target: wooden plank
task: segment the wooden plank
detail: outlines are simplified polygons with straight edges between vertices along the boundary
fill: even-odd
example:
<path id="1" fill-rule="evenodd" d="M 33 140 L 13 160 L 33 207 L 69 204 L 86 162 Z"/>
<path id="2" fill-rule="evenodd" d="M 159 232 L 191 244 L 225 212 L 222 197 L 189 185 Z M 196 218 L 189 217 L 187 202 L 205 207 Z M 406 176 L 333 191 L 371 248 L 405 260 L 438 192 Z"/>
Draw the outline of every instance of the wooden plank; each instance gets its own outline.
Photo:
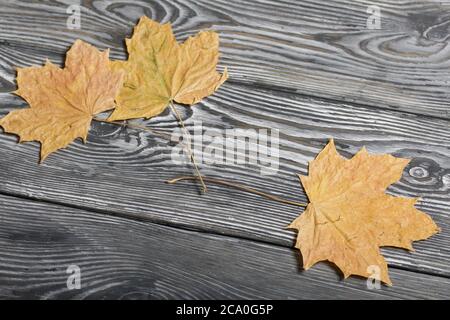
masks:
<path id="1" fill-rule="evenodd" d="M 201 165 L 203 174 L 244 183 L 264 191 L 305 202 L 305 195 L 299 185 L 296 173 L 307 174 L 307 162 L 314 158 L 330 137 L 335 137 L 338 149 L 348 158 L 364 145 L 373 153 L 390 153 L 396 156 L 413 159 L 400 182 L 390 189 L 391 194 L 405 196 L 420 196 L 424 200 L 417 206 L 431 215 L 442 229 L 442 233 L 429 240 L 415 244 L 416 252 L 412 253 L 401 250 L 383 250 L 391 265 L 446 276 L 450 275 L 449 221 L 450 211 L 450 163 L 450 137 L 449 122 L 396 112 L 367 109 L 344 104 L 337 104 L 266 90 L 226 84 L 219 92 L 193 108 L 180 109 L 191 132 L 203 120 L 204 130 L 234 128 L 254 129 L 271 128 L 279 130 L 279 169 L 275 175 L 261 175 L 261 165 Z M 210 193 L 200 196 L 193 184 L 167 185 L 164 180 L 192 173 L 190 167 L 172 162 L 174 146 L 146 132 L 120 128 L 110 124 L 93 123 L 87 145 L 78 142 L 50 156 L 42 165 L 38 165 L 38 147 L 34 143 L 16 144 L 16 137 L 4 134 L 0 135 L 0 147 L 2 154 L 0 161 L 0 192 L 90 209 L 112 214 L 194 229 L 230 235 L 273 243 L 291 247 L 296 234 L 284 229 L 302 210 L 298 208 L 280 204 L 222 187 L 210 186 Z M 149 126 L 170 132 L 177 127 L 175 119 L 168 112 L 148 122 Z M 0 106 L 8 105 L 7 100 L 0 100 Z M 8 111 L 2 107 L 1 115 Z"/>
<path id="2" fill-rule="evenodd" d="M 75 39 L 81 38 L 101 48 L 111 47 L 113 57 L 124 59 L 123 39 L 131 33 L 132 27 L 140 16 L 145 14 L 159 21 L 173 23 L 177 37 L 181 40 L 201 29 L 210 28 L 220 32 L 222 43 L 222 65 L 230 67 L 231 81 L 280 89 L 286 91 L 370 105 L 379 108 L 397 109 L 415 113 L 450 118 L 448 92 L 450 56 L 446 29 L 450 21 L 450 2 L 433 0 L 382 1 L 364 0 L 297 1 L 201 0 L 195 1 L 179 0 L 175 1 L 126 2 L 122 1 L 82 1 L 81 30 L 69 30 L 66 25 L 68 15 L 65 9 L 75 1 L 3 1 L 0 16 L 0 83 L 5 91 L 13 88 L 14 78 L 13 66 L 25 66 L 31 63 L 40 63 L 47 57 L 61 61 L 62 55 Z M 381 10 L 381 30 L 367 29 L 367 7 L 376 4 Z"/>
<path id="3" fill-rule="evenodd" d="M 0 298 L 59 299 L 252 299 L 407 299 L 415 298 L 428 299 L 448 298 L 450 291 L 450 279 L 391 268 L 391 272 L 395 287 L 382 286 L 379 290 L 367 288 L 365 279 L 353 278 L 343 281 L 331 266 L 322 262 L 306 273 L 298 269 L 299 258 L 294 251 L 287 248 L 252 241 L 176 229 L 169 227 L 143 223 L 106 215 L 1 195 L 0 203 Z M 77 265 L 81 272 L 81 290 L 68 290 L 66 285 L 68 276 L 66 272 L 69 265 Z"/>

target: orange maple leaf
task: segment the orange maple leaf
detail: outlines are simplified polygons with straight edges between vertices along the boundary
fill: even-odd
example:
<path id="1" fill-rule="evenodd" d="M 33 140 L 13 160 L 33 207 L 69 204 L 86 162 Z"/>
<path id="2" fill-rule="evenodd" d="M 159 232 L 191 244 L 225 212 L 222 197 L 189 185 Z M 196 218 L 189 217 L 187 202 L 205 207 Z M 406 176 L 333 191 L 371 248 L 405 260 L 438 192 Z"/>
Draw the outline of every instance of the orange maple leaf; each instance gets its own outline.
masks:
<path id="1" fill-rule="evenodd" d="M 288 226 L 298 230 L 296 246 L 302 252 L 304 269 L 308 269 L 317 262 L 327 260 L 335 264 L 343 273 L 345 278 L 351 275 L 369 277 L 374 270 L 380 270 L 379 279 L 388 285 L 392 284 L 388 274 L 387 264 L 380 252 L 380 246 L 391 246 L 412 250 L 412 241 L 425 239 L 440 231 L 430 216 L 416 209 L 415 205 L 418 199 L 395 197 L 384 193 L 387 187 L 400 179 L 403 171 L 409 160 L 386 155 L 369 155 L 365 148 L 361 149 L 352 159 L 348 160 L 339 155 L 332 140 L 309 165 L 309 176 L 299 176 L 310 202 L 304 212 Z"/>
<path id="2" fill-rule="evenodd" d="M 0 120 L 0 124 L 7 132 L 14 133 L 20 136 L 20 142 L 27 141 L 39 141 L 41 145 L 41 162 L 51 153 L 65 147 L 77 138 L 81 138 L 85 141 L 93 116 L 115 107 L 114 99 L 123 84 L 124 72 L 111 70 L 109 58 L 109 50 L 101 52 L 94 47 L 78 39 L 68 51 L 64 70 L 47 61 L 43 67 L 35 67 L 19 68 L 17 77 L 18 89 L 15 93 L 25 99 L 29 103 L 30 108 L 13 111 Z"/>

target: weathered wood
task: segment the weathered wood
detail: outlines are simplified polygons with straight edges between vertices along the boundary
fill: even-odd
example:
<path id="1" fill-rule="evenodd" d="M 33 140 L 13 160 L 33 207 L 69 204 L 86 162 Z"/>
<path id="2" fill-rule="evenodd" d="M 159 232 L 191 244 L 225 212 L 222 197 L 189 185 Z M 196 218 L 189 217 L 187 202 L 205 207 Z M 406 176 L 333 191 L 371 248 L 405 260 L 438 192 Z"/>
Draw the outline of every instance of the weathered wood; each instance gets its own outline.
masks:
<path id="1" fill-rule="evenodd" d="M 438 299 L 448 298 L 450 291 L 450 279 L 411 272 L 392 268 L 390 274 L 396 286 L 392 287 L 382 286 L 380 290 L 368 289 L 364 280 L 352 278 L 342 281 L 340 275 L 329 265 L 322 263 L 304 273 L 298 268 L 299 258 L 294 250 L 252 241 L 181 230 L 173 228 L 143 223 L 81 210 L 0 195 L 0 298 L 59 299 L 252 299 L 383 299 L 409 298 Z M 69 275 L 66 271 L 69 265 L 77 265 L 81 270 L 81 290 L 68 290 L 66 284 Z"/>
<path id="2" fill-rule="evenodd" d="M 57 203 L 109 214 L 104 216 L 75 209 L 1 196 L 0 213 L 0 297 L 50 297 L 237 298 L 406 297 L 427 298 L 448 297 L 450 270 L 449 226 L 450 208 L 450 122 L 439 118 L 449 118 L 447 26 L 450 20 L 450 3 L 439 1 L 326 1 L 253 1 L 223 0 L 127 2 L 123 1 L 82 1 L 82 30 L 66 29 L 67 6 L 75 1 L 0 1 L 0 115 L 25 105 L 21 99 L 6 92 L 14 90 L 14 67 L 42 63 L 47 57 L 57 63 L 63 62 L 63 54 L 75 39 L 81 38 L 103 49 L 110 47 L 114 58 L 125 59 L 123 41 L 138 18 L 145 14 L 159 21 L 173 22 L 177 37 L 181 40 L 203 28 L 211 28 L 221 32 L 222 64 L 230 67 L 231 78 L 218 93 L 191 109 L 184 109 L 185 120 L 191 130 L 203 120 L 204 129 L 244 128 L 249 129 L 268 128 L 280 130 L 280 168 L 275 176 L 262 176 L 258 165 L 201 165 L 204 174 L 245 183 L 265 191 L 304 202 L 306 198 L 294 173 L 306 174 L 307 162 L 315 156 L 330 137 L 335 137 L 338 149 L 349 157 L 365 144 L 371 152 L 392 154 L 413 159 L 400 182 L 389 189 L 392 194 L 423 197 L 419 207 L 433 216 L 443 233 L 415 245 L 415 253 L 391 249 L 383 250 L 391 266 L 423 273 L 393 269 L 394 289 L 384 289 L 380 292 L 365 291 L 365 280 L 353 279 L 349 282 L 337 282 L 338 276 L 328 265 L 320 264 L 311 272 L 298 274 L 297 256 L 291 248 L 295 234 L 283 229 L 301 210 L 221 187 L 211 186 L 208 195 L 199 196 L 193 184 L 165 185 L 163 180 L 190 173 L 190 168 L 171 162 L 172 145 L 147 133 L 94 122 L 87 146 L 78 142 L 52 156 L 42 165 L 37 165 L 38 147 L 31 143 L 18 145 L 14 136 L 0 134 L 0 193 Z M 79 259 L 90 286 L 81 292 L 65 292 L 66 264 Z M 367 6 L 374 4 L 382 8 L 382 30 L 366 29 Z M 249 239 L 245 240 L 190 232 L 117 218 L 113 215 Z M 146 124 L 171 132 L 177 128 L 176 120 L 167 112 Z M 167 252 L 161 250 L 161 243 L 168 243 Z M 337 100 L 356 102 L 348 105 Z M 443 277 L 428 276 L 422 273 L 435 274 Z"/>
<path id="3" fill-rule="evenodd" d="M 306 199 L 295 173 L 307 174 L 307 162 L 314 158 L 330 137 L 335 137 L 338 149 L 348 158 L 364 145 L 373 153 L 391 153 L 397 156 L 414 159 L 407 168 L 401 181 L 390 189 L 391 194 L 406 196 L 421 196 L 423 200 L 418 207 L 431 215 L 443 230 L 441 234 L 415 245 L 416 252 L 410 253 L 403 250 L 384 250 L 390 265 L 449 276 L 450 272 L 449 224 L 450 208 L 449 182 L 450 172 L 450 137 L 449 122 L 395 112 L 369 109 L 305 98 L 267 90 L 256 89 L 226 83 L 219 92 L 193 108 L 182 109 L 187 126 L 192 129 L 195 121 L 203 121 L 204 129 L 245 128 L 271 128 L 280 130 L 280 149 L 279 170 L 276 175 L 260 175 L 260 165 L 200 165 L 204 174 L 243 183 L 305 203 Z M 42 165 L 38 165 L 38 147 L 34 143 L 16 144 L 16 137 L 4 134 L 0 135 L 0 146 L 2 153 L 0 160 L 0 192 L 49 201 L 166 224 L 292 246 L 295 234 L 284 228 L 301 212 L 301 208 L 284 205 L 222 187 L 211 186 L 208 194 L 200 196 L 193 184 L 167 185 L 164 180 L 191 173 L 190 167 L 174 163 L 171 159 L 172 146 L 146 132 L 119 128 L 113 125 L 94 123 L 86 146 L 78 142 L 50 156 Z M 168 112 L 148 122 L 150 126 L 165 129 L 169 133 L 177 127 L 175 119 Z M 4 98 L 0 105 L 8 105 Z M 2 108 L 0 114 L 8 111 Z"/>
<path id="4" fill-rule="evenodd" d="M 79 1 L 8 1 L 2 0 L 0 16 L 0 85 L 7 91 L 13 87 L 14 73 L 12 67 L 40 63 L 47 57 L 59 61 L 65 51 L 75 39 L 81 38 L 101 48 L 112 48 L 113 57 L 125 59 L 123 39 L 131 34 L 132 27 L 140 16 L 145 15 L 162 22 L 172 22 L 177 36 L 181 40 L 201 29 L 210 28 L 218 31 L 221 37 L 222 65 L 229 66 L 232 81 L 275 88 L 285 91 L 361 103 L 373 106 L 449 118 L 448 84 L 450 79 L 448 71 L 450 65 L 447 27 L 450 20 L 450 3 L 446 1 L 412 0 L 399 2 L 395 0 L 381 1 L 366 0 L 324 1 L 307 0 L 301 1 L 199 0 L 194 2 L 186 0 L 136 2 L 114 1 L 82 1 L 81 30 L 69 30 L 66 25 L 68 5 Z M 381 30 L 367 29 L 367 7 L 377 4 L 381 10 Z"/>

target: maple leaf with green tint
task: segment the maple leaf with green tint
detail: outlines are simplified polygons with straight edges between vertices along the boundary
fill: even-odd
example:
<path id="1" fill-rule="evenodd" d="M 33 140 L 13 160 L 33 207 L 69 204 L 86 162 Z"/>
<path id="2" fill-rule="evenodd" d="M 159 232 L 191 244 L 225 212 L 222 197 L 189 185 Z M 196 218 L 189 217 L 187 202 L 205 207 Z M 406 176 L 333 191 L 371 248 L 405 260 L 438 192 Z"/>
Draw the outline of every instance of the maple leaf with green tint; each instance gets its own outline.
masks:
<path id="1" fill-rule="evenodd" d="M 214 31 L 204 31 L 199 33 L 194 37 L 190 37 L 182 44 L 178 44 L 175 38 L 170 24 L 159 24 L 144 15 L 135 27 L 132 38 L 126 40 L 129 56 L 127 61 L 115 61 L 113 65 L 115 70 L 125 70 L 127 74 L 123 88 L 116 99 L 117 107 L 109 118 L 111 120 L 121 120 L 135 118 L 149 118 L 160 114 L 173 101 L 183 104 L 190 105 L 195 104 L 218 89 L 221 84 L 229 77 L 226 68 L 223 74 L 219 74 L 216 70 L 219 54 L 219 37 Z"/>

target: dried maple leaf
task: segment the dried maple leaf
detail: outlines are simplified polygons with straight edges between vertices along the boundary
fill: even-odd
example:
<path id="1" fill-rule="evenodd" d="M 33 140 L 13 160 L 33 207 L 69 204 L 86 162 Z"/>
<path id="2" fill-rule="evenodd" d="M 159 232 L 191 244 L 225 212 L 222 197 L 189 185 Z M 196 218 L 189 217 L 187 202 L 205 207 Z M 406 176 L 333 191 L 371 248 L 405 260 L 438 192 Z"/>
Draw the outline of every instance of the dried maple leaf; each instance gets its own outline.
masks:
<path id="1" fill-rule="evenodd" d="M 412 241 L 425 239 L 438 232 L 439 228 L 428 215 L 413 207 L 418 200 L 391 196 L 384 193 L 387 187 L 400 179 L 403 171 L 409 160 L 386 155 L 369 155 L 365 148 L 361 149 L 352 159 L 348 160 L 342 157 L 337 153 L 333 140 L 328 144 L 310 164 L 308 176 L 300 176 L 301 182 L 305 189 L 310 202 L 305 211 L 289 227 L 298 230 L 296 246 L 302 252 L 304 268 L 308 269 L 317 262 L 327 260 L 335 264 L 343 273 L 346 278 L 351 275 L 369 277 L 371 265 L 380 269 L 380 280 L 387 284 L 391 285 L 385 260 L 380 253 L 379 246 L 392 246 L 412 250 Z"/>
<path id="2" fill-rule="evenodd" d="M 132 38 L 126 40 L 129 56 L 127 61 L 114 61 L 114 68 L 126 70 L 127 74 L 123 88 L 116 99 L 117 106 L 109 120 L 121 120 L 135 118 L 149 118 L 159 114 L 173 101 L 183 104 L 192 105 L 214 92 L 228 77 L 227 70 L 221 75 L 215 71 L 219 55 L 218 49 L 219 43 L 218 35 L 213 31 L 200 32 L 195 37 L 191 37 L 182 44 L 178 44 L 173 34 L 170 23 L 162 25 L 144 16 L 135 27 Z"/>
<path id="3" fill-rule="evenodd" d="M 64 70 L 47 61 L 43 67 L 35 67 L 19 68 L 17 77 L 18 89 L 15 93 L 25 99 L 29 104 L 31 108 L 13 111 L 0 120 L 0 124 L 7 132 L 14 133 L 20 136 L 20 141 L 39 141 L 41 145 L 41 162 L 51 153 L 65 147 L 77 138 L 86 139 L 92 117 L 97 114 L 113 108 L 115 96 L 123 85 L 124 71 L 112 71 L 109 59 L 109 51 L 100 52 L 94 47 L 78 39 L 68 51 Z"/>

